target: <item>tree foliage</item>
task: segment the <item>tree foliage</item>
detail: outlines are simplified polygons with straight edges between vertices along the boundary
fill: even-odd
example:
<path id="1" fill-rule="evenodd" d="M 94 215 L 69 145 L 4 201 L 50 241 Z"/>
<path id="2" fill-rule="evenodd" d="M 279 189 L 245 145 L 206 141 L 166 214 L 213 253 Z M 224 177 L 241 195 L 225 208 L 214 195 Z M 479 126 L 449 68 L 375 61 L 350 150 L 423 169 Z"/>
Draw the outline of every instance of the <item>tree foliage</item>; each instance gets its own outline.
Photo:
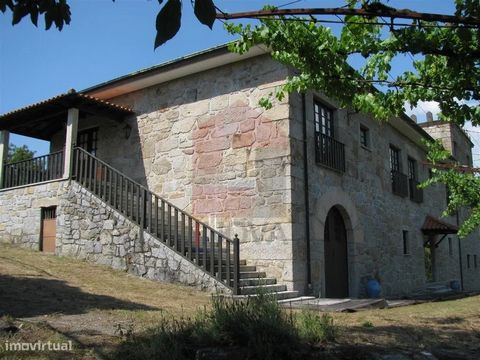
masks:
<path id="1" fill-rule="evenodd" d="M 33 24 L 37 27 L 39 15 L 44 15 L 46 30 L 50 29 L 53 23 L 61 31 L 64 25 L 70 24 L 71 18 L 70 6 L 68 5 L 67 0 L 0 0 L 0 12 L 5 13 L 8 11 L 12 13 L 12 25 L 18 24 L 24 17 L 29 16 Z M 158 47 L 175 36 L 181 27 L 182 5 L 182 0 L 168 0 L 158 13 L 156 20 L 156 35 L 154 48 Z M 212 0 L 191 0 L 195 15 L 200 22 L 212 29 L 216 16 L 216 7 Z M 163 4 L 163 0 L 158 0 L 159 4 Z"/>
<path id="2" fill-rule="evenodd" d="M 53 23 L 60 30 L 62 30 L 64 25 L 69 25 L 71 18 L 70 8 L 66 0 L 0 0 L 0 11 L 4 13 L 8 11 L 12 11 L 12 25 L 19 23 L 25 16 L 30 16 L 31 21 L 36 27 L 37 25 L 39 15 L 44 15 L 46 30 L 50 29 Z"/>
<path id="3" fill-rule="evenodd" d="M 405 102 L 415 106 L 421 101 L 438 101 L 443 117 L 461 125 L 469 119 L 476 125 L 480 124 L 480 28 L 459 25 L 445 26 L 432 22 L 416 21 L 406 26 L 399 26 L 380 17 L 346 16 L 341 20 L 344 24 L 338 35 L 313 17 L 297 17 L 273 16 L 260 18 L 257 26 L 227 23 L 227 31 L 240 36 L 240 40 L 231 47 L 233 51 L 244 53 L 254 45 L 263 44 L 270 48 L 275 59 L 298 70 L 297 75 L 293 76 L 275 95 L 281 97 L 286 92 L 296 91 L 301 92 L 311 89 L 318 90 L 335 99 L 342 105 L 373 114 L 377 118 L 383 120 L 402 114 Z M 479 1 L 456 0 L 456 14 L 464 16 L 480 16 L 480 5 Z M 396 76 L 390 75 L 395 60 L 403 56 L 411 57 L 412 68 Z M 349 0 L 348 7 L 366 7 L 370 2 L 366 0 Z M 358 61 L 363 58 L 363 64 L 357 72 L 349 64 L 354 57 Z M 380 85 L 380 92 L 373 85 Z"/>
<path id="4" fill-rule="evenodd" d="M 35 151 L 30 150 L 26 145 L 18 146 L 11 144 L 9 146 L 7 157 L 7 162 L 17 162 L 25 160 L 28 160 L 33 158 L 35 154 Z"/>
<path id="5" fill-rule="evenodd" d="M 427 143 L 428 149 L 428 153 L 427 157 L 433 166 L 432 171 L 432 177 L 424 181 L 420 186 L 424 188 L 438 183 L 445 184 L 448 189 L 448 203 L 447 207 L 443 213 L 443 216 L 450 216 L 465 209 L 469 212 L 469 216 L 460 226 L 458 236 L 464 237 L 471 233 L 480 226 L 480 177 L 473 172 L 464 172 L 458 167 L 453 166 L 451 169 L 437 168 L 446 162 L 451 162 L 452 155 L 444 149 L 440 141 Z"/>

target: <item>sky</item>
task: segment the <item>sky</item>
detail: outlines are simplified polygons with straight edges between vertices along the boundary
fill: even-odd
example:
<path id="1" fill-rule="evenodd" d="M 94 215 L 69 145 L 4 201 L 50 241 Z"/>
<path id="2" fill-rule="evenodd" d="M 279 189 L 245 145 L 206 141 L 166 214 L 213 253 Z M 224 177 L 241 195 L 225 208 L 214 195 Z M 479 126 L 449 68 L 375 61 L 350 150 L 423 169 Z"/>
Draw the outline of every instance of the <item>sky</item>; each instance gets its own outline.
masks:
<path id="1" fill-rule="evenodd" d="M 11 13 L 0 14 L 0 115 L 65 92 L 73 88 L 79 91 L 102 82 L 183 56 L 234 40 L 223 28 L 222 24 L 216 20 L 212 31 L 199 23 L 194 17 L 190 1 L 183 1 L 182 28 L 175 38 L 154 51 L 153 46 L 155 35 L 155 18 L 161 6 L 157 0 L 68 0 L 72 14 L 71 24 L 60 31 L 53 27 L 48 31 L 44 31 L 44 23 L 40 20 L 37 29 L 27 17 L 15 26 L 11 26 Z M 453 13 L 453 0 L 435 0 L 435 8 L 429 8 L 430 1 L 418 0 L 389 0 L 391 6 L 438 13 Z M 226 12 L 257 10 L 266 4 L 265 0 L 215 0 L 216 5 Z M 305 0 L 301 1 L 284 0 L 267 2 L 279 6 L 293 3 L 285 7 L 336 7 L 345 4 L 340 0 L 322 0 L 320 5 L 318 1 Z M 48 143 L 12 134 L 11 141 L 16 146 L 26 144 L 39 155 L 48 153 Z M 416 114 L 420 120 L 425 119 L 425 111 L 439 112 L 436 103 L 426 103 L 413 110 L 407 109 L 407 115 Z M 470 128 L 470 133 L 476 146 L 473 159 L 480 164 L 480 128 Z"/>

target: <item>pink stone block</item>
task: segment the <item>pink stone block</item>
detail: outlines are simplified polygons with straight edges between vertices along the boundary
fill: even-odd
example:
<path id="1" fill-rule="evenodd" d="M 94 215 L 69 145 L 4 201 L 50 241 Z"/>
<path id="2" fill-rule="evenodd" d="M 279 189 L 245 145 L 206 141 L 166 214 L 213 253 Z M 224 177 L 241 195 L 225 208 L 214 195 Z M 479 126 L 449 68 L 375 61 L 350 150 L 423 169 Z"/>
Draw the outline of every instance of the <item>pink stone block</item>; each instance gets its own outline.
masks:
<path id="1" fill-rule="evenodd" d="M 246 115 L 248 110 L 248 107 L 237 107 L 235 108 L 230 108 L 225 111 L 224 123 L 227 124 L 231 123 L 240 122 L 246 119 Z"/>
<path id="2" fill-rule="evenodd" d="M 225 200 L 225 210 L 238 210 L 240 206 L 240 199 L 238 198 L 230 198 L 230 197 Z"/>
<path id="3" fill-rule="evenodd" d="M 272 134 L 276 127 L 271 125 L 274 123 L 267 123 L 265 124 L 260 124 L 256 129 L 256 140 L 259 141 L 265 141 L 269 140 Z"/>
<path id="4" fill-rule="evenodd" d="M 210 153 L 204 153 L 199 155 L 198 159 L 197 168 L 200 169 L 210 168 L 218 166 L 222 161 L 223 156 L 222 152 L 212 152 Z"/>
<path id="5" fill-rule="evenodd" d="M 216 127 L 212 133 L 212 137 L 216 138 L 219 137 L 223 137 L 227 136 L 232 135 L 237 132 L 239 127 L 237 123 L 230 123 L 232 124 L 227 124 L 219 126 Z"/>
<path id="6" fill-rule="evenodd" d="M 215 138 L 196 142 L 195 147 L 197 152 L 201 153 L 204 152 L 211 152 L 215 151 L 224 150 L 230 147 L 230 141 L 227 137 L 223 137 L 221 138 Z"/>
<path id="7" fill-rule="evenodd" d="M 240 148 L 250 146 L 255 142 L 255 135 L 253 131 L 250 131 L 245 133 L 239 134 L 235 134 L 233 137 L 233 148 Z"/>
<path id="8" fill-rule="evenodd" d="M 209 129 L 203 128 L 195 130 L 192 133 L 192 140 L 201 139 L 205 138 L 209 132 Z"/>
<path id="9" fill-rule="evenodd" d="M 217 213 L 223 211 L 222 200 L 218 199 L 206 199 L 204 200 L 196 200 L 194 204 L 194 209 L 195 213 L 203 214 L 212 213 Z"/>
<path id="10" fill-rule="evenodd" d="M 250 119 L 245 120 L 240 123 L 240 131 L 243 133 L 249 131 L 254 130 L 255 126 L 255 119 L 250 118 Z"/>

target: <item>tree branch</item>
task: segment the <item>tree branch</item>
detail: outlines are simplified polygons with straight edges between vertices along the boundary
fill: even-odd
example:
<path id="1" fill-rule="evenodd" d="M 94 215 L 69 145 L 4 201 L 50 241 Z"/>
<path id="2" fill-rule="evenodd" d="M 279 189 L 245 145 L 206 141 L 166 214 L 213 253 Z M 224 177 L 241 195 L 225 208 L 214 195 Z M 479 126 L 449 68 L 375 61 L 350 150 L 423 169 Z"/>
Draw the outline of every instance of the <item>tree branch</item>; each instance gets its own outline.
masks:
<path id="1" fill-rule="evenodd" d="M 463 173 L 480 173 L 480 168 L 475 168 L 467 166 L 463 166 L 451 164 L 434 164 L 427 161 L 423 161 L 422 163 L 432 168 L 442 169 L 453 170 Z"/>
<path id="2" fill-rule="evenodd" d="M 228 20 L 246 18 L 259 18 L 277 16 L 310 15 L 353 15 L 365 17 L 385 17 L 393 19 L 397 18 L 435 22 L 480 26 L 480 18 L 469 16 L 470 17 L 417 12 L 406 9 L 396 9 L 388 7 L 383 7 L 378 9 L 361 9 L 339 8 L 308 8 L 286 9 L 264 10 L 246 12 L 230 13 L 217 13 L 216 18 Z"/>

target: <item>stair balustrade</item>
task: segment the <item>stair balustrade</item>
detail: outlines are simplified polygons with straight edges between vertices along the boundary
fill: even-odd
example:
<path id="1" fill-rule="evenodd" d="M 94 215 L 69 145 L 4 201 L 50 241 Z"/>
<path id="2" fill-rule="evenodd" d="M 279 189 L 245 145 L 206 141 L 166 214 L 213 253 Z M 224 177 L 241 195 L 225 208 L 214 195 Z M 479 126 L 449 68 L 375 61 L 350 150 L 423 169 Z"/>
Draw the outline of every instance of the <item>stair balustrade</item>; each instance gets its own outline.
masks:
<path id="1" fill-rule="evenodd" d="M 205 223 L 195 218 L 149 190 L 83 149 L 76 147 L 74 151 L 74 162 L 72 178 L 121 214 L 139 226 L 148 233 L 231 289 L 236 296 L 239 292 L 239 277 L 240 267 L 239 240 L 236 234 L 233 240 L 228 238 Z"/>

